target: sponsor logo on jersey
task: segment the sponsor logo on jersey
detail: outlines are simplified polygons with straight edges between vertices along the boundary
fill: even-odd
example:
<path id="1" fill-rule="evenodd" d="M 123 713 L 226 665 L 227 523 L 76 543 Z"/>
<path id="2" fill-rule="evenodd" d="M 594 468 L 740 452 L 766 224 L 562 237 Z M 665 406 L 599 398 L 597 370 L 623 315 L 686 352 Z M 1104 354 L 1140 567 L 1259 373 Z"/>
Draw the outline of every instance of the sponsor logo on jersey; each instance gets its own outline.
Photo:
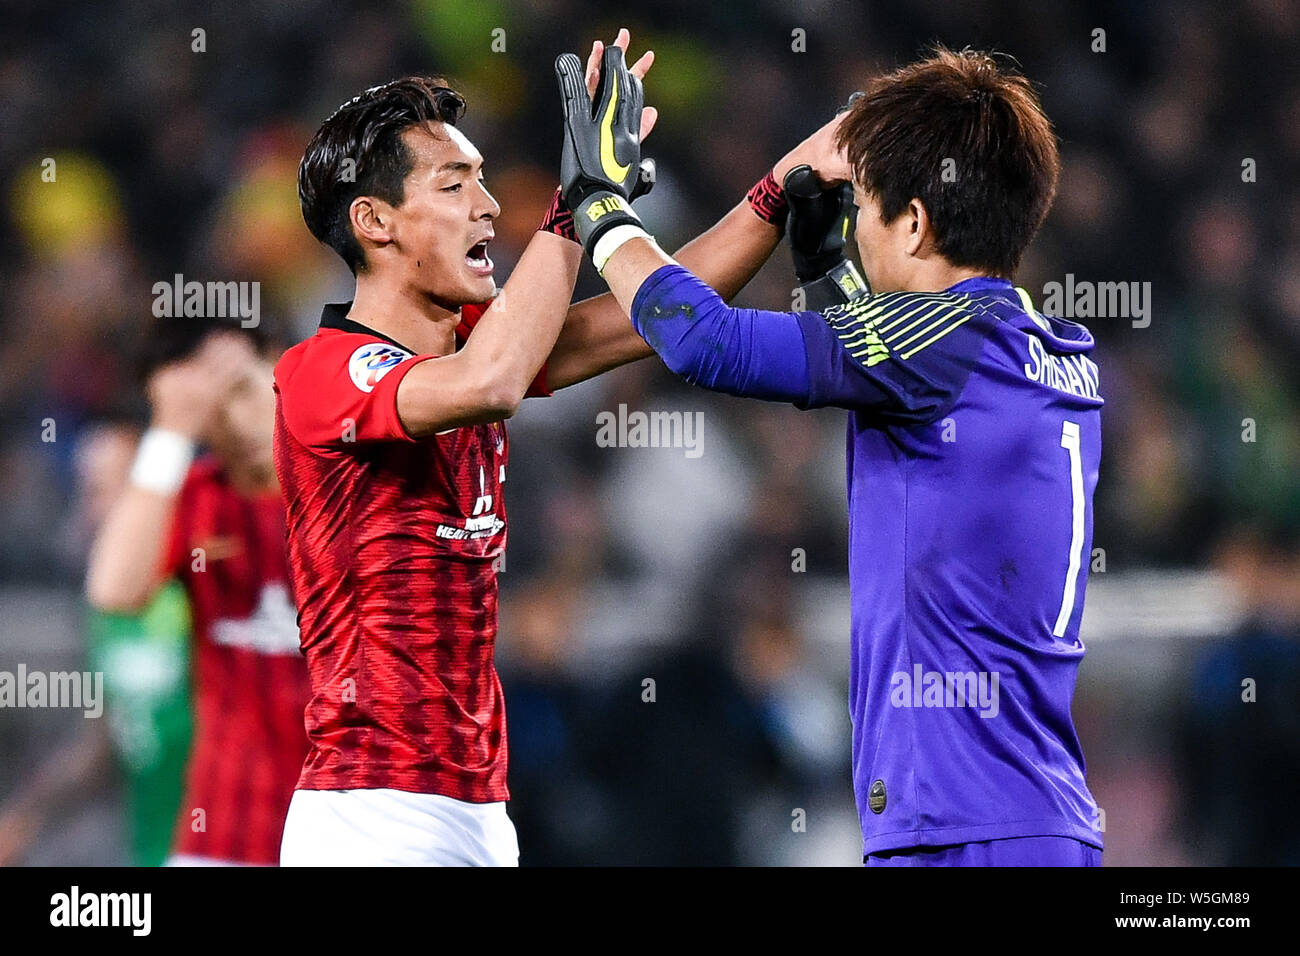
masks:
<path id="1" fill-rule="evenodd" d="M 869 792 L 868 799 L 869 807 L 873 813 L 878 814 L 882 813 L 887 804 L 887 795 L 885 785 L 883 779 L 878 779 L 873 782 Z"/>
<path id="2" fill-rule="evenodd" d="M 486 471 L 481 466 L 479 470 L 480 486 L 480 494 L 476 497 L 471 516 L 464 519 L 463 528 L 440 522 L 435 531 L 436 537 L 448 540 L 474 540 L 497 535 L 505 529 L 505 521 L 494 512 L 494 495 L 486 488 Z M 504 480 L 504 467 L 501 474 Z"/>
<path id="3" fill-rule="evenodd" d="M 348 362 L 348 372 L 355 386 L 363 392 L 370 392 L 391 369 L 412 356 L 406 351 L 386 343 L 374 342 L 360 347 L 354 351 Z"/>
<path id="4" fill-rule="evenodd" d="M 283 583 L 271 583 L 264 586 L 260 594 L 258 604 L 251 615 L 242 619 L 222 618 L 213 622 L 210 632 L 211 640 L 217 644 L 248 649 L 267 655 L 295 654 L 299 653 L 299 631 L 297 623 L 297 612 Z"/>

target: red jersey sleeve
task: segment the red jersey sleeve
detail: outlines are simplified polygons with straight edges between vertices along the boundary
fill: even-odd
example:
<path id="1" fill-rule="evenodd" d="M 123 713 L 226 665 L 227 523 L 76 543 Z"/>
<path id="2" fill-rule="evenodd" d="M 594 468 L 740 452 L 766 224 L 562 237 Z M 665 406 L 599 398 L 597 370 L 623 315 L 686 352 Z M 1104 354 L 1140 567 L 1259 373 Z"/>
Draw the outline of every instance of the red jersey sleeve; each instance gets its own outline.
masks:
<path id="1" fill-rule="evenodd" d="M 456 331 L 458 346 L 463 345 L 490 304 L 474 304 L 462 306 L 461 313 L 461 322 Z M 547 385 L 547 364 L 544 362 L 537 375 L 525 393 L 525 397 L 548 397 L 553 394 Z"/>
<path id="2" fill-rule="evenodd" d="M 275 370 L 275 386 L 285 424 L 297 440 L 307 446 L 345 448 L 354 443 L 385 441 L 416 441 L 403 427 L 398 415 L 396 397 L 400 381 L 418 363 L 436 356 L 414 355 L 393 344 L 356 333 L 322 332 L 286 353 Z"/>

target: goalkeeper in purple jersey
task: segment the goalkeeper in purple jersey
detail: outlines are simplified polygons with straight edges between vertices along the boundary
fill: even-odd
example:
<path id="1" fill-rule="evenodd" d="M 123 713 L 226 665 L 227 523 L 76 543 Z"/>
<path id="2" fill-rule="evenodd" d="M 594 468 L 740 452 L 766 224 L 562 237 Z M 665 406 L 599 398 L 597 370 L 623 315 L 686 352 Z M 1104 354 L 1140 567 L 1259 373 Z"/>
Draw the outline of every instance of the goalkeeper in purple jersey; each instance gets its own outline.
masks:
<path id="1" fill-rule="evenodd" d="M 1070 715 L 1083 644 L 1079 641 L 1100 449 L 1100 396 L 1091 334 L 1080 325 L 1040 314 L 1011 278 L 1054 198 L 1059 166 L 1056 138 L 1030 83 L 983 53 L 938 49 L 926 59 L 875 79 L 826 129 L 823 162 L 783 178 L 792 245 L 807 311 L 780 312 L 733 308 L 656 246 L 601 164 L 597 127 L 566 98 L 567 135 L 562 180 L 583 244 L 641 336 L 686 381 L 728 394 L 848 411 L 847 438 L 854 781 L 867 863 L 890 865 L 1099 865 L 1102 843 L 1097 806 L 1086 784 L 1084 756 Z M 871 293 L 845 260 L 847 181 L 858 211 L 854 233 Z"/>

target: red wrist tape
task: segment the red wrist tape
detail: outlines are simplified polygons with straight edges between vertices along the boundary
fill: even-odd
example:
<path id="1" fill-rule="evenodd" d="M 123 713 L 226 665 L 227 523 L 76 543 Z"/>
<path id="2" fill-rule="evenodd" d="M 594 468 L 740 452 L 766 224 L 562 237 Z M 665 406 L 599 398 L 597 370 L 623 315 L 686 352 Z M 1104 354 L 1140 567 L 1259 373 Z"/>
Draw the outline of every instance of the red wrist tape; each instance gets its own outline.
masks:
<path id="1" fill-rule="evenodd" d="M 788 216 L 789 208 L 783 189 L 776 181 L 770 169 L 765 177 L 750 189 L 746 197 L 754 211 L 761 219 L 776 226 L 784 233 Z"/>
<path id="2" fill-rule="evenodd" d="M 564 199 L 560 188 L 558 188 L 539 228 L 540 231 L 548 231 L 576 243 L 580 243 L 574 223 L 572 213 Z"/>

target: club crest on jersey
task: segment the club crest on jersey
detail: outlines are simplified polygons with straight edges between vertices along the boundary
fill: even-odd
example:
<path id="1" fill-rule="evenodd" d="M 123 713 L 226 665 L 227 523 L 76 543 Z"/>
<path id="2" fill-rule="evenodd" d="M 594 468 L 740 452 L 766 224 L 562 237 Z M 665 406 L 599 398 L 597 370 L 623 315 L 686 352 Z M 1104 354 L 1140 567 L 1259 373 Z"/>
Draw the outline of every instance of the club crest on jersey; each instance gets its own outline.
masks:
<path id="1" fill-rule="evenodd" d="M 408 358 L 412 357 L 410 353 L 386 343 L 377 342 L 367 344 L 355 350 L 349 360 L 348 370 L 353 383 L 364 392 L 370 392 L 388 371 Z"/>

